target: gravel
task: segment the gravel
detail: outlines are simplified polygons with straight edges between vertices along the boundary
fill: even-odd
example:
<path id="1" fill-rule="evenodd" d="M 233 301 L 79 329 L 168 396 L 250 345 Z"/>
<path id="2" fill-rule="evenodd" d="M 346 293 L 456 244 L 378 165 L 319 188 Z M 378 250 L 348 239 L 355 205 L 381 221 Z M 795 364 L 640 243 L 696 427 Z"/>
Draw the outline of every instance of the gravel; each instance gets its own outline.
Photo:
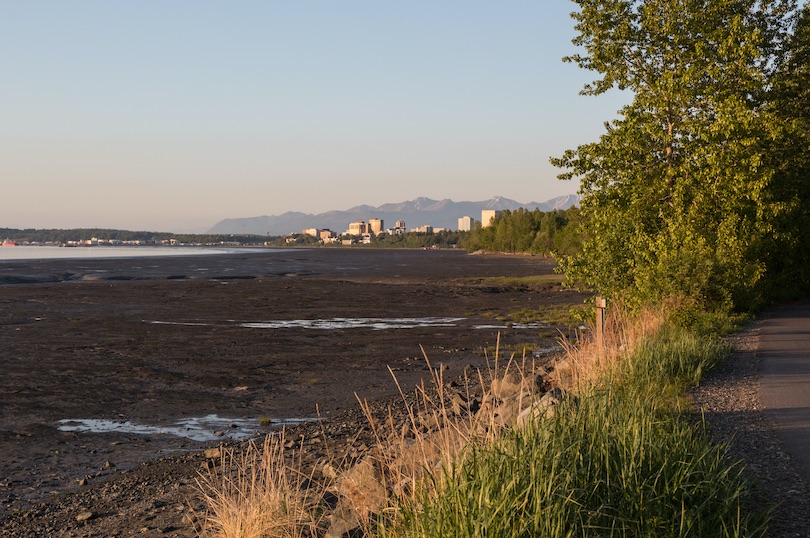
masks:
<path id="1" fill-rule="evenodd" d="M 795 462 L 787 452 L 775 433 L 774 427 L 761 403 L 759 388 L 761 361 L 757 353 L 761 322 L 753 322 L 743 330 L 727 338 L 734 352 L 691 393 L 698 413 L 702 412 L 712 438 L 718 443 L 727 443 L 730 459 L 741 462 L 743 475 L 751 482 L 750 510 L 757 510 L 768 507 L 772 508 L 767 537 L 810 537 L 810 485 L 803 478 Z"/>

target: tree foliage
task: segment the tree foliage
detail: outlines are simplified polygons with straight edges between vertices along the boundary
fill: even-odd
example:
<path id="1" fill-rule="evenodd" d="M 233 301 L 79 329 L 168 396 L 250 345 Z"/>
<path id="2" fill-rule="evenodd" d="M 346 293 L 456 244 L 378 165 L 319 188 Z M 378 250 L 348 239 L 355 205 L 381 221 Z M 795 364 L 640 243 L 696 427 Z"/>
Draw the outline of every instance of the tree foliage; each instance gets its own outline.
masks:
<path id="1" fill-rule="evenodd" d="M 599 95 L 614 87 L 632 92 L 633 99 L 606 128 L 599 141 L 570 150 L 551 162 L 568 170 L 559 177 L 581 179 L 583 222 L 588 234 L 581 253 L 563 260 L 570 278 L 584 282 L 610 296 L 622 295 L 637 304 L 679 294 L 715 305 L 749 307 L 760 303 L 778 245 L 790 234 L 780 233 L 791 211 L 784 198 L 794 178 L 780 172 L 773 152 L 785 135 L 784 122 L 772 107 L 774 81 L 778 78 L 796 2 L 788 0 L 573 0 L 580 8 L 573 15 L 578 33 L 574 41 L 584 52 L 565 59 L 602 76 L 581 91 L 586 95 Z"/>
<path id="2" fill-rule="evenodd" d="M 810 4 L 805 4 L 796 19 L 796 25 L 775 73 L 769 105 L 769 112 L 778 118 L 776 137 L 769 151 L 769 164 L 775 171 L 773 183 L 774 198 L 782 205 L 785 216 L 774 230 L 775 241 L 769 243 L 766 258 L 772 277 L 768 282 L 772 296 L 783 297 L 786 290 L 810 290 L 810 190 Z"/>
<path id="3" fill-rule="evenodd" d="M 554 254 L 570 255 L 578 251 L 581 243 L 578 227 L 580 209 L 575 206 L 564 211 L 559 210 L 544 212 L 537 210 L 531 211 L 521 208 L 514 211 L 502 211 L 489 227 L 478 227 L 471 231 L 467 239 L 462 242 L 462 246 L 469 251 L 484 250 L 496 252 L 516 252 L 549 255 Z"/>
<path id="4" fill-rule="evenodd" d="M 400 235 L 384 234 L 373 238 L 370 246 L 376 248 L 456 248 L 461 239 L 468 232 L 444 230 L 434 233 L 408 232 Z"/>

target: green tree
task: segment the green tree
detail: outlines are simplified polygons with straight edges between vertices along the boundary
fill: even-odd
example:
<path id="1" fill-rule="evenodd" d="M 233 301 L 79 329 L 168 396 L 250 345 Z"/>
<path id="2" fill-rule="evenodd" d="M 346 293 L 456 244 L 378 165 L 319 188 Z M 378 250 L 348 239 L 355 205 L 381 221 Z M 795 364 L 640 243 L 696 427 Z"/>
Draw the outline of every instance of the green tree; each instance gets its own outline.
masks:
<path id="1" fill-rule="evenodd" d="M 773 79 L 769 111 L 780 120 L 777 126 L 775 140 L 771 149 L 769 165 L 776 170 L 773 186 L 773 199 L 782 209 L 784 217 L 775 228 L 771 240 L 766 246 L 768 250 L 766 258 L 769 274 L 773 275 L 769 282 L 772 288 L 771 294 L 785 299 L 785 292 L 804 293 L 810 291 L 810 198 L 810 4 L 805 4 L 796 18 L 796 25 Z"/>
<path id="2" fill-rule="evenodd" d="M 578 251 L 581 244 L 578 227 L 580 209 L 575 206 L 563 211 L 557 210 L 545 213 L 538 210 L 529 211 L 521 207 L 513 211 L 505 210 L 487 227 L 476 226 L 461 242 L 462 246 L 469 251 L 484 250 L 496 252 L 516 252 L 549 255 L 563 254 L 567 256 Z"/>
<path id="3" fill-rule="evenodd" d="M 775 119 L 766 109 L 771 70 L 780 56 L 794 4 L 792 0 L 573 0 L 580 10 L 572 14 L 579 35 L 573 40 L 585 52 L 565 59 L 602 76 L 584 88 L 584 95 L 599 95 L 613 88 L 633 92 L 633 102 L 619 111 L 619 118 L 609 123 L 599 141 L 570 150 L 551 162 L 568 170 L 559 177 L 581 179 L 582 216 L 587 235 L 582 253 L 565 259 L 563 265 L 570 278 L 583 282 L 610 296 L 622 295 L 638 303 L 675 295 L 690 296 L 714 305 L 750 306 L 759 300 L 758 290 L 767 269 L 762 257 L 763 246 L 784 212 L 771 198 L 771 185 L 776 173 L 767 158 L 767 141 L 773 139 Z"/>

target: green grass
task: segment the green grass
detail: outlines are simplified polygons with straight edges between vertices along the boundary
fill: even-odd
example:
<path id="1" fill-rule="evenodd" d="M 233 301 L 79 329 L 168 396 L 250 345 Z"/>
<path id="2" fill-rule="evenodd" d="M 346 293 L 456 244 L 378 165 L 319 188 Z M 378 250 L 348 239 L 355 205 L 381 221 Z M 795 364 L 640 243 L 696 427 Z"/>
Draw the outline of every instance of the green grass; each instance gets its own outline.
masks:
<path id="1" fill-rule="evenodd" d="M 541 322 L 549 325 L 556 326 L 574 327 L 582 324 L 588 313 L 593 308 L 586 305 L 576 305 L 569 303 L 555 304 L 543 305 L 538 308 L 526 308 L 516 311 L 510 312 L 505 318 L 506 321 L 511 321 L 517 323 L 524 323 Z"/>
<path id="2" fill-rule="evenodd" d="M 642 343 L 628 359 L 619 363 L 602 382 L 583 392 L 577 401 L 570 399 L 552 416 L 506 434 L 493 446 L 472 446 L 465 458 L 426 479 L 418 495 L 379 525 L 381 536 L 444 537 L 488 537 L 660 536 L 671 537 L 706 536 L 763 536 L 766 514 L 750 514 L 745 504 L 747 490 L 736 465 L 729 462 L 724 447 L 713 446 L 702 425 L 694 425 L 679 412 L 679 395 L 685 386 L 699 381 L 702 374 L 723 358 L 724 348 L 716 339 L 696 336 L 683 330 L 665 329 L 657 336 Z"/>
<path id="3" fill-rule="evenodd" d="M 543 347 L 539 342 L 519 342 L 510 344 L 502 343 L 495 345 L 489 345 L 482 348 L 477 355 L 493 358 L 497 356 L 502 357 L 514 357 L 518 359 L 525 357 L 531 357 L 533 352 L 537 349 Z"/>
<path id="4" fill-rule="evenodd" d="M 556 286 L 562 284 L 564 276 L 560 274 L 542 274 L 522 277 L 494 276 L 492 277 L 471 277 L 463 279 L 464 281 L 479 284 L 485 284 L 511 288 L 546 288 L 551 285 Z"/>

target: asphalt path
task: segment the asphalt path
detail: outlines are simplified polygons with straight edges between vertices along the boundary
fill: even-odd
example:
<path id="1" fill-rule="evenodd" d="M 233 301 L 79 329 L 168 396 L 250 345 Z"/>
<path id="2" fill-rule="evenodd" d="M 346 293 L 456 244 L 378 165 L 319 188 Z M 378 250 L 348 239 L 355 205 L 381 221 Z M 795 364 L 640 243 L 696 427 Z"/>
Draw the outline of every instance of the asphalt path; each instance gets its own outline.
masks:
<path id="1" fill-rule="evenodd" d="M 774 312 L 765 319 L 760 334 L 758 351 L 762 362 L 762 375 L 760 385 L 760 396 L 766 412 L 773 422 L 777 433 L 787 450 L 798 464 L 805 478 L 810 482 L 810 303 L 804 302 L 786 306 Z"/>

